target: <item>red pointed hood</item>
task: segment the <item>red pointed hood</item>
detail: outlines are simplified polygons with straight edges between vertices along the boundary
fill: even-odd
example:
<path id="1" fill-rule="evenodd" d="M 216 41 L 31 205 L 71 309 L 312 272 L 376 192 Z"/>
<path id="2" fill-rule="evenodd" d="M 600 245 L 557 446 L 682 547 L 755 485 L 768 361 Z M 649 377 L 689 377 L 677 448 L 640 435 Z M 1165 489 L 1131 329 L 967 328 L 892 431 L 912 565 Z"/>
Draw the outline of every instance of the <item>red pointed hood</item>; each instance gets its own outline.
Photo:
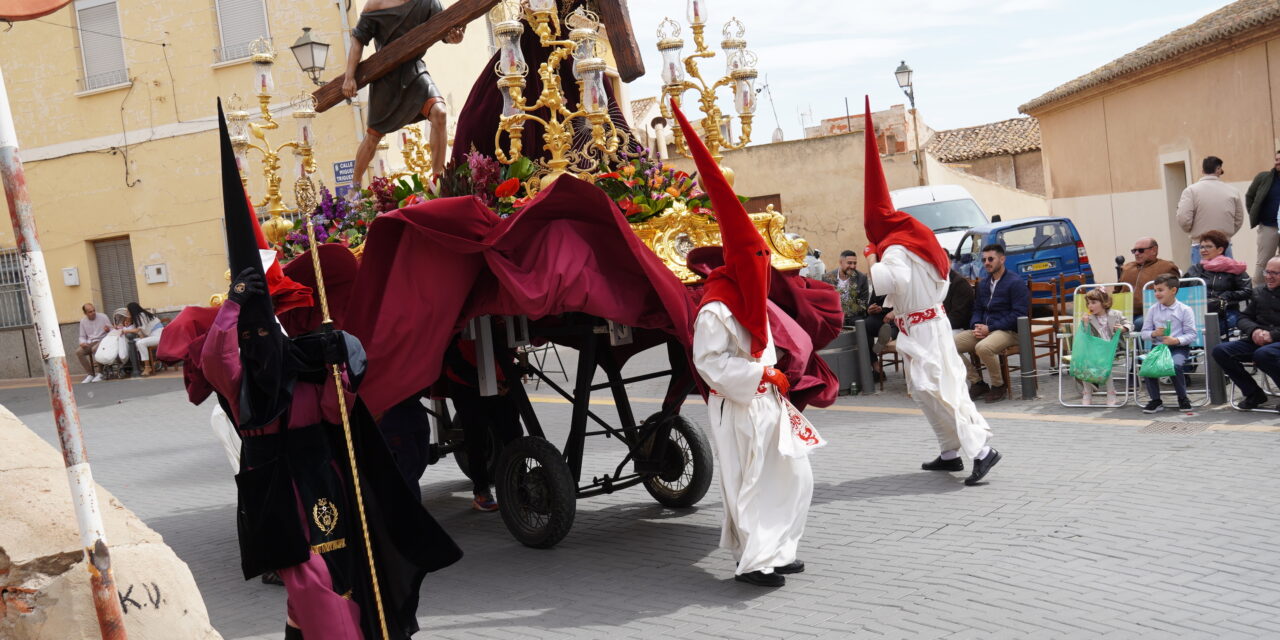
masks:
<path id="1" fill-rule="evenodd" d="M 865 106 L 865 129 L 866 151 L 864 182 L 865 186 L 864 203 L 864 228 L 868 240 L 875 248 L 878 256 L 882 256 L 889 246 L 900 245 L 934 266 L 941 281 L 949 280 L 950 259 L 938 242 L 935 235 L 929 227 L 908 214 L 894 209 L 884 174 L 875 134 L 868 97 Z"/>
<path id="2" fill-rule="evenodd" d="M 266 282 L 277 314 L 296 308 L 313 306 L 312 289 L 295 281 L 285 275 L 278 261 L 273 261 L 265 273 Z M 256 214 L 252 200 L 245 193 L 249 216 L 252 222 L 251 226 L 259 250 L 269 250 L 270 246 L 267 241 Z"/>
<path id="3" fill-rule="evenodd" d="M 736 319 L 752 336 L 751 350 L 753 357 L 759 357 L 768 343 L 769 333 L 766 301 L 769 289 L 771 252 L 704 143 L 673 100 L 672 107 L 696 164 L 701 184 L 710 197 L 720 228 L 725 264 L 713 270 L 707 279 L 701 305 L 714 301 L 724 302 Z"/>

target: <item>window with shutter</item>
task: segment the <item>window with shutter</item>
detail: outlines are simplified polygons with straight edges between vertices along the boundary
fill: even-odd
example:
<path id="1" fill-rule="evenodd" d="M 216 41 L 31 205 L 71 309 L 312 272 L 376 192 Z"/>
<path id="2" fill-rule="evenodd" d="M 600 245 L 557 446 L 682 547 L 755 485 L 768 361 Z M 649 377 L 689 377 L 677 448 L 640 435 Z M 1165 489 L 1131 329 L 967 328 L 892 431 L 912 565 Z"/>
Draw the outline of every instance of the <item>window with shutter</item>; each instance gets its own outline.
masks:
<path id="1" fill-rule="evenodd" d="M 82 90 L 86 91 L 128 83 L 128 72 L 126 67 L 121 29 L 116 0 L 75 0 L 75 12 L 80 42 L 84 75 L 82 82 Z"/>
<path id="2" fill-rule="evenodd" d="M 28 290 L 22 275 L 20 252 L 15 248 L 0 249 L 0 328 L 17 327 L 31 324 L 29 315 Z"/>
<path id="3" fill-rule="evenodd" d="M 270 39 L 264 0 L 216 0 L 221 42 L 221 46 L 217 51 L 218 61 L 229 61 L 245 58 L 250 55 L 250 44 L 260 38 Z"/>

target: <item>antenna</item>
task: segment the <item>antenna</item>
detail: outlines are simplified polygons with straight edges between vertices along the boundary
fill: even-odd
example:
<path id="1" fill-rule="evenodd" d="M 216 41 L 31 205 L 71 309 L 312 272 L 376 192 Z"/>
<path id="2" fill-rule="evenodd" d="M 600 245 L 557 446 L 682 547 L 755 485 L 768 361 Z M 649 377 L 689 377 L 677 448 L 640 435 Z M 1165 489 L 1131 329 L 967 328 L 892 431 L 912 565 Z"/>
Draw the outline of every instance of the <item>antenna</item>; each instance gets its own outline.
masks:
<path id="1" fill-rule="evenodd" d="M 756 92 L 767 91 L 771 109 L 775 118 L 775 129 L 772 138 L 772 142 L 781 142 L 784 138 L 778 115 L 772 94 L 771 87 L 768 81 L 768 76 L 766 73 L 765 80 L 765 84 Z"/>

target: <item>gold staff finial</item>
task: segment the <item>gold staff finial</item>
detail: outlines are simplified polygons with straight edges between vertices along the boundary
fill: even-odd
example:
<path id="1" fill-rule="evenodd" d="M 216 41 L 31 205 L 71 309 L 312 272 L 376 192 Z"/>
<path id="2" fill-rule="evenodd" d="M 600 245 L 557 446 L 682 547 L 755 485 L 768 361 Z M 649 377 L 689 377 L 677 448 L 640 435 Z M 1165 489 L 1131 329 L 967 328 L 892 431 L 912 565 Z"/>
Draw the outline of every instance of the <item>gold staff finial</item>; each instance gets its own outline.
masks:
<path id="1" fill-rule="evenodd" d="M 356 461 L 350 425 L 339 367 L 335 364 L 331 368 L 337 394 L 338 405 L 343 428 L 357 506 L 371 577 L 377 612 L 383 639 L 389 638 L 386 620 L 363 501 L 358 468 Z M 322 326 L 328 329 L 332 328 L 332 319 L 330 314 L 312 218 L 309 213 L 305 214 L 306 228 L 323 319 Z"/>

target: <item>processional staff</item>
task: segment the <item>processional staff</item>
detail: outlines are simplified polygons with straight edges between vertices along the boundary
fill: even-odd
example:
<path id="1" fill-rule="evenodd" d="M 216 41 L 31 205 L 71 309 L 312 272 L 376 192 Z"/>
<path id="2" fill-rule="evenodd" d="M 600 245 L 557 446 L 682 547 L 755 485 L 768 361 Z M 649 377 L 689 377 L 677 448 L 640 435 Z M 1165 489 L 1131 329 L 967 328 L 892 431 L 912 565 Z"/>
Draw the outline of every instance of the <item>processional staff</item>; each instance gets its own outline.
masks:
<path id="1" fill-rule="evenodd" d="M 351 481 L 354 489 L 361 528 L 382 637 L 386 639 L 389 635 L 365 511 L 359 472 L 354 449 L 352 434 L 340 370 L 337 364 L 330 364 L 331 372 L 334 379 L 339 411 L 343 429 L 351 474 Z M 333 322 L 329 308 L 312 216 L 308 212 L 305 216 L 307 234 L 323 319 L 320 329 L 326 333 L 333 331 Z"/>

